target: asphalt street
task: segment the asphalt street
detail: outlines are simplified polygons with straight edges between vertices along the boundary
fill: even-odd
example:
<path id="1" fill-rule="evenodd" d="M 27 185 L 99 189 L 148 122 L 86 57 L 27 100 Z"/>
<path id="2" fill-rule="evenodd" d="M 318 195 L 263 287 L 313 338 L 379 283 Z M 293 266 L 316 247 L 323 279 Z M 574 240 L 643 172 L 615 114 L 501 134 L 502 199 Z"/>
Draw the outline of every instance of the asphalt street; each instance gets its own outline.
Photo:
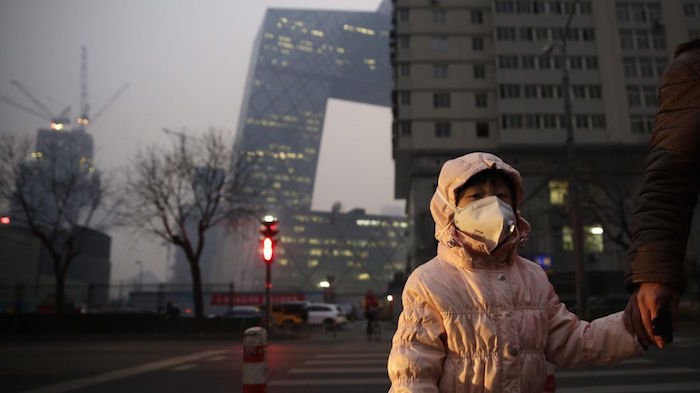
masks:
<path id="1" fill-rule="evenodd" d="M 201 391 L 209 393 L 240 392 L 242 388 L 242 350 L 240 340 L 206 339 L 179 340 L 151 339 L 112 339 L 85 338 L 69 340 L 0 341 L 0 391 L 10 393 L 33 393 L 92 392 L 109 393 L 166 391 L 170 393 Z M 334 335 L 317 331 L 309 338 L 272 340 L 268 348 L 268 393 L 328 392 L 357 393 L 387 392 L 389 385 L 386 370 L 386 360 L 390 346 L 391 325 L 383 325 L 384 334 L 380 342 L 366 342 L 361 322 Z M 683 325 L 675 343 L 665 351 L 652 350 L 645 356 L 613 366 L 575 370 L 557 370 L 557 393 L 600 392 L 604 393 L 683 392 L 700 392 L 700 323 Z"/>

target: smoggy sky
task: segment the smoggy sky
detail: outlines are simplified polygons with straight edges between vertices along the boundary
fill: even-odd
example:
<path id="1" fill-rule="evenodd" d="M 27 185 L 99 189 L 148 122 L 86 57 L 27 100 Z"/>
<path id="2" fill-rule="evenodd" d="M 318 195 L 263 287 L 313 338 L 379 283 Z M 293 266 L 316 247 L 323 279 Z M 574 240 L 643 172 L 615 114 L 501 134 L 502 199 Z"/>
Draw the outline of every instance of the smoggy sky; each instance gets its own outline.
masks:
<path id="1" fill-rule="evenodd" d="M 378 0 L 111 0 L 0 0 L 0 95 L 31 106 L 30 102 L 10 84 L 16 79 L 56 113 L 71 104 L 73 118 L 77 115 L 80 103 L 80 69 L 81 45 L 88 46 L 88 78 L 89 100 L 93 114 L 126 82 L 131 86 L 88 130 L 95 139 L 95 163 L 99 169 L 114 169 L 126 165 L 140 147 L 172 142 L 160 129 L 186 129 L 194 134 L 213 126 L 235 133 L 254 39 L 267 8 L 298 8 L 373 11 L 379 6 Z M 387 206 L 402 212 L 403 202 L 393 200 L 393 162 L 391 158 L 390 130 L 391 116 L 389 108 L 332 100 L 328 104 L 313 200 L 313 209 L 329 210 L 334 201 L 342 201 L 344 208 L 362 207 L 371 213 L 378 213 Z M 140 236 L 132 230 L 112 231 L 112 282 L 131 279 L 138 269 L 135 261 L 140 260 L 161 279 L 165 277 L 167 252 L 157 239 Z M 48 126 L 46 121 L 0 102 L 0 130 L 33 136 L 38 128 Z"/>

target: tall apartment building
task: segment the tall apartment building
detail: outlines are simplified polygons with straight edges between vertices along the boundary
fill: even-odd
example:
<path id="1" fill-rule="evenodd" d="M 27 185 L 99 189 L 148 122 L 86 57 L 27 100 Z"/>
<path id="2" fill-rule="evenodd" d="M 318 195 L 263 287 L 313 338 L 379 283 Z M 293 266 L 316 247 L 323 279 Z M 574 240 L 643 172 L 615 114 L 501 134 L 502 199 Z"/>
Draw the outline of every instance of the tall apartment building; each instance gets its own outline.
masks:
<path id="1" fill-rule="evenodd" d="M 577 153 L 576 168 L 583 185 L 586 268 L 600 291 L 619 288 L 630 216 L 654 118 L 659 78 L 678 44 L 697 34 L 700 24 L 700 1 L 630 1 L 584 0 L 580 1 L 394 0 L 391 56 L 394 70 L 393 115 L 393 150 L 396 176 L 395 197 L 406 198 L 413 247 L 408 263 L 414 267 L 430 259 L 435 254 L 434 225 L 428 208 L 443 161 L 473 151 L 491 151 L 515 165 L 525 177 L 526 199 L 522 212 L 535 225 L 523 254 L 539 261 L 562 279 L 559 283 L 565 291 L 572 290 L 572 237 L 567 214 L 565 128 L 563 93 L 572 98 L 572 117 Z M 562 67 L 567 67 L 570 77 L 570 91 L 562 91 Z M 561 52 L 568 14 L 572 15 L 564 59 Z M 611 213 L 623 211 L 622 218 L 611 217 Z"/>

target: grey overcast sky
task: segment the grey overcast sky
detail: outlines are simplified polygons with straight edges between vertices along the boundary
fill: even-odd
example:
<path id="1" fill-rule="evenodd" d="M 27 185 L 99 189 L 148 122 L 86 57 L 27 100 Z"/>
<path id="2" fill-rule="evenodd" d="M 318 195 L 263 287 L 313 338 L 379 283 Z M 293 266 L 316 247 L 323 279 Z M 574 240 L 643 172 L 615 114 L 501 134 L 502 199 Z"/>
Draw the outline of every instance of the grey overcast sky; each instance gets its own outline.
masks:
<path id="1" fill-rule="evenodd" d="M 126 82 L 131 85 L 89 130 L 95 141 L 95 163 L 100 170 L 124 166 L 141 146 L 170 143 L 161 127 L 199 132 L 211 126 L 235 132 L 254 39 L 267 8 L 297 8 L 372 11 L 378 7 L 380 0 L 18 0 L 0 0 L 0 95 L 30 104 L 10 83 L 14 79 L 23 84 L 52 110 L 58 113 L 69 104 L 75 117 L 80 104 L 80 45 L 88 46 L 88 84 L 92 114 Z M 403 202 L 393 200 L 393 165 L 390 148 L 390 109 L 334 100 L 328 105 L 313 201 L 313 209 L 328 210 L 334 201 L 341 201 L 346 209 L 362 207 L 372 214 L 388 207 L 402 212 Z M 113 232 L 111 281 L 129 280 L 137 270 L 136 260 L 144 260 L 144 268 L 153 271 L 161 280 L 165 275 L 167 250 L 154 239 L 144 239 L 131 231 Z M 0 102 L 0 130 L 33 136 L 38 128 L 47 126 L 45 121 Z"/>

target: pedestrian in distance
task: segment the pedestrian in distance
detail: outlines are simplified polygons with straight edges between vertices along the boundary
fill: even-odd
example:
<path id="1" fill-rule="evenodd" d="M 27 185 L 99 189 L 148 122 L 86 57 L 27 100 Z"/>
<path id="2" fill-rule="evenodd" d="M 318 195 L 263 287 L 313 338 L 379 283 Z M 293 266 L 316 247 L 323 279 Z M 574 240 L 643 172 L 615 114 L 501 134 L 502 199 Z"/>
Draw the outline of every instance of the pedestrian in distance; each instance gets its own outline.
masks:
<path id="1" fill-rule="evenodd" d="M 438 241 L 437 256 L 415 269 L 408 279 L 403 292 L 403 309 L 388 360 L 388 372 L 392 384 L 390 392 L 533 392 L 542 393 L 546 377 L 546 361 L 565 367 L 609 364 L 641 354 L 644 350 L 633 334 L 628 310 L 588 322 L 579 320 L 559 299 L 542 268 L 517 254 L 517 247 L 524 243 L 531 227 L 518 210 L 524 194 L 520 172 L 490 153 L 471 153 L 446 162 L 440 172 L 436 189 L 429 207 L 435 222 L 435 236 Z"/>
<path id="2" fill-rule="evenodd" d="M 677 320 L 679 296 L 684 289 L 685 278 L 683 265 L 693 212 L 697 203 L 700 180 L 700 39 L 696 39 L 676 47 L 674 61 L 666 68 L 660 83 L 657 112 L 642 183 L 638 197 L 632 239 L 629 250 L 627 274 L 625 280 L 626 287 L 634 293 L 630 302 L 636 302 L 640 315 L 634 319 L 635 332 L 644 345 L 655 344 L 659 349 L 672 340 L 672 331 Z"/>
<path id="3" fill-rule="evenodd" d="M 363 306 L 365 317 L 367 321 L 366 330 L 368 340 L 371 336 L 373 327 L 376 320 L 379 308 L 379 304 L 374 293 L 371 289 L 368 289 L 363 300 Z"/>

